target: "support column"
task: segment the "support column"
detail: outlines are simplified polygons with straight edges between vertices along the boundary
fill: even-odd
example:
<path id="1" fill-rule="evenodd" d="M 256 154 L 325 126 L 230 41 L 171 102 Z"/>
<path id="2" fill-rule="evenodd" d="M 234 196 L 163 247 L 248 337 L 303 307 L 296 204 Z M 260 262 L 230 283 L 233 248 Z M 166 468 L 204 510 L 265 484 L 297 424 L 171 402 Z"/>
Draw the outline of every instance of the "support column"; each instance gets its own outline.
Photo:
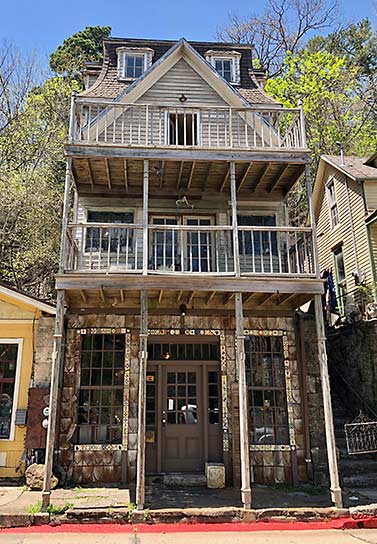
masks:
<path id="1" fill-rule="evenodd" d="M 244 338 L 242 295 L 241 293 L 235 293 L 236 334 L 236 352 L 238 372 L 239 396 L 240 439 L 241 475 L 241 499 L 245 508 L 251 508 L 251 503 L 250 465 L 249 446 L 248 415 L 247 399 L 248 395 L 246 381 L 245 355 Z"/>
<path id="2" fill-rule="evenodd" d="M 55 446 L 56 432 L 58 396 L 59 380 L 62 350 L 62 343 L 64 323 L 64 291 L 59 290 L 57 294 L 55 329 L 53 344 L 51 376 L 49 406 L 48 427 L 46 443 L 46 453 L 44 471 L 44 478 L 42 494 L 42 511 L 45 511 L 50 503 L 51 487 L 51 479 Z"/>
<path id="3" fill-rule="evenodd" d="M 146 417 L 146 384 L 147 362 L 148 313 L 148 295 L 146 291 L 141 291 L 140 300 L 140 346 L 139 359 L 140 363 L 139 370 L 138 416 L 138 436 L 137 459 L 136 499 L 137 509 L 143 511 L 145 499 L 145 439 Z"/>
<path id="4" fill-rule="evenodd" d="M 233 237 L 234 259 L 234 269 L 236 277 L 240 276 L 239 250 L 238 228 L 237 215 L 236 187 L 235 163 L 231 161 L 230 166 L 230 180 L 231 196 L 232 218 L 232 231 Z"/>
<path id="5" fill-rule="evenodd" d="M 50 484 L 53 466 L 54 449 L 56 437 L 57 409 L 60 370 L 62 361 L 62 343 L 64 328 L 64 308 L 65 298 L 64 291 L 60 290 L 57 293 L 55 329 L 53 344 L 51 376 L 49 407 L 49 422 L 46 443 L 46 454 L 44 472 L 44 480 L 42 494 L 42 510 L 45 511 L 50 503 L 51 488 Z M 67 265 L 67 231 L 69 215 L 69 203 L 71 187 L 71 159 L 67 159 L 63 208 L 60 256 L 59 272 L 62 273 Z"/>
<path id="6" fill-rule="evenodd" d="M 314 301 L 315 303 L 315 311 L 316 325 L 318 344 L 318 350 L 323 401 L 325 425 L 326 442 L 328 461 L 330 480 L 330 486 L 331 498 L 336 507 L 342 508 L 342 495 L 339 480 L 335 438 L 331 400 L 331 396 L 328 369 L 326 347 L 326 341 L 323 314 L 322 299 L 321 295 L 315 295 Z"/>
<path id="7" fill-rule="evenodd" d="M 148 271 L 148 205 L 149 183 L 149 160 L 144 160 L 143 185 L 143 275 L 147 275 Z"/>

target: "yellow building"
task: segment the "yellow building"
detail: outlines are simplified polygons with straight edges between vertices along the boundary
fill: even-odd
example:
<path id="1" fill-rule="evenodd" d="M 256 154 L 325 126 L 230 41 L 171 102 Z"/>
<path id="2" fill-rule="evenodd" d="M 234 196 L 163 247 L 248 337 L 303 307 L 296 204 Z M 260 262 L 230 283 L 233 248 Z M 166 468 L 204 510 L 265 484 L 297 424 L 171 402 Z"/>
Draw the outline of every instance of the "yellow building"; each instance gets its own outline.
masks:
<path id="1" fill-rule="evenodd" d="M 28 400 L 29 387 L 32 376 L 34 358 L 39 319 L 44 315 L 55 315 L 55 310 L 54 306 L 0 283 L 0 478 L 21 476 L 24 471 L 23 457 L 25 446 Z"/>

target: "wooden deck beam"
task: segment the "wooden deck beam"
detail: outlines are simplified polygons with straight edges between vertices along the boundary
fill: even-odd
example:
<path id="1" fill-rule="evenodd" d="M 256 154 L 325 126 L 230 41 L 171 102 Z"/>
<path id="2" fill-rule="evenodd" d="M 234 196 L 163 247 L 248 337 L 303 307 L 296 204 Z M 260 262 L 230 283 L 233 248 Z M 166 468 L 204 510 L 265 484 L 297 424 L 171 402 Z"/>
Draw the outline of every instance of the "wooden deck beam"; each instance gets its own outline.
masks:
<path id="1" fill-rule="evenodd" d="M 217 292 L 218 291 L 212 291 L 208 296 L 206 300 L 206 305 L 210 305 L 209 304 L 213 299 L 215 296 Z"/>
<path id="2" fill-rule="evenodd" d="M 105 166 L 107 181 L 108 187 L 111 191 L 112 188 L 110 172 L 109 164 L 108 160 L 109 162 L 108 158 L 105 158 Z"/>
<path id="3" fill-rule="evenodd" d="M 196 291 L 195 290 L 191 292 L 189 296 L 187 301 L 187 305 L 190 305 L 192 302 L 196 294 Z"/>
<path id="4" fill-rule="evenodd" d="M 259 173 L 257 178 L 253 184 L 252 183 L 251 191 L 255 191 L 257 188 L 262 182 L 264 178 L 267 174 L 271 166 L 271 162 L 267 162 L 262 168 Z"/>
<path id="5" fill-rule="evenodd" d="M 162 289 L 176 291 L 190 291 L 194 290 L 208 292 L 218 291 L 223 293 L 233 291 L 239 291 L 245 293 L 274 293 L 278 291 L 282 294 L 323 294 L 323 281 L 315 278 L 285 278 L 261 276 L 255 277 L 226 277 L 202 276 L 196 277 L 174 274 L 170 275 L 164 274 L 149 275 L 97 273 L 91 270 L 87 273 L 73 273 L 57 274 L 56 279 L 56 289 L 75 289 L 79 290 L 85 288 L 86 291 L 93 289 L 106 288 L 115 288 L 128 290 L 153 289 L 157 290 Z"/>
<path id="6" fill-rule="evenodd" d="M 91 168 L 90 161 L 89 159 L 86 159 L 87 168 L 88 172 L 88 178 L 92 189 L 94 188 L 94 184 L 92 172 Z"/>
<path id="7" fill-rule="evenodd" d="M 277 187 L 281 180 L 284 176 L 289 167 L 289 165 L 283 165 L 280 169 L 277 175 L 273 180 L 267 189 L 267 192 L 271 192 L 270 193 Z"/>
<path id="8" fill-rule="evenodd" d="M 251 169 L 252 169 L 253 164 L 251 161 L 246 167 L 243 173 L 240 181 L 238 185 L 237 186 L 237 192 L 240 191 L 244 184 Z"/>
<path id="9" fill-rule="evenodd" d="M 186 189 L 188 191 L 190 189 L 192 182 L 195 168 L 196 162 L 197 161 L 193 161 L 191 167 L 189 176 Z"/>
<path id="10" fill-rule="evenodd" d="M 184 166 L 185 162 L 186 161 L 182 161 L 181 160 L 178 174 L 177 183 L 177 189 L 180 189 L 181 184 L 181 180 Z"/>
<path id="11" fill-rule="evenodd" d="M 123 158 L 140 160 L 140 158 L 154 160 L 195 161 L 228 162 L 232 160 L 236 162 L 263 162 L 270 161 L 294 164 L 305 164 L 310 162 L 310 154 L 308 150 L 297 150 L 267 149 L 263 148 L 252 150 L 236 150 L 232 149 L 224 150 L 212 149 L 214 150 L 196 149 L 169 149 L 165 148 L 131 147 L 112 145 L 108 144 L 104 146 L 96 144 L 71 144 L 65 144 L 65 152 L 68 157 L 74 157 L 81 158 L 85 157 L 92 158 Z"/>
<path id="12" fill-rule="evenodd" d="M 128 166 L 127 159 L 124 159 L 123 163 L 124 169 L 124 182 L 126 191 L 128 191 Z"/>
<path id="13" fill-rule="evenodd" d="M 229 179 L 230 173 L 230 165 L 227 169 L 226 173 L 221 184 L 219 191 L 222 192 L 224 189 L 226 184 Z"/>

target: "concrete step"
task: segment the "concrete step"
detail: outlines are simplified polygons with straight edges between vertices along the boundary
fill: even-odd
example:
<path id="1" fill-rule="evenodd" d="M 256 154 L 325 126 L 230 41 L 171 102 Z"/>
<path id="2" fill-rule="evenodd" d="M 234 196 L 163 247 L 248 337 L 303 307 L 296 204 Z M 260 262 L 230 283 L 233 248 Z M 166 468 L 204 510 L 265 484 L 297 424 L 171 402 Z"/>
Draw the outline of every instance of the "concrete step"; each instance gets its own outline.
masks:
<path id="1" fill-rule="evenodd" d="M 174 488 L 195 487 L 206 487 L 207 480 L 204 474 L 184 473 L 171 473 L 169 474 L 165 474 L 162 479 L 163 483 L 166 487 Z"/>
<path id="2" fill-rule="evenodd" d="M 339 466 L 340 472 L 343 476 L 351 476 L 359 474 L 366 474 L 375 475 L 377 480 L 377 461 L 369 458 L 358 459 L 352 458 L 351 459 L 349 455 L 348 458 L 344 458 L 340 460 Z"/>
<path id="3" fill-rule="evenodd" d="M 351 476 L 345 476 L 343 479 L 343 486 L 347 488 L 353 488 L 351 489 L 360 488 L 375 487 L 377 484 L 377 474 L 375 473 L 373 474 L 359 474 Z"/>

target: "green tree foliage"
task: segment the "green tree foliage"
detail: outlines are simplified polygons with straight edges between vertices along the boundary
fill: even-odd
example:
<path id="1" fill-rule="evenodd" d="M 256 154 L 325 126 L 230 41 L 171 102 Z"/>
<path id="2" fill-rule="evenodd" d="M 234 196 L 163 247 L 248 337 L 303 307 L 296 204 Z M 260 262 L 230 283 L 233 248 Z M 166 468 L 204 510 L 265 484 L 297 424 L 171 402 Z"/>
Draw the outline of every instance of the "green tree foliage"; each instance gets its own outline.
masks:
<path id="1" fill-rule="evenodd" d="M 54 77 L 38 85 L 39 76 L 32 80 L 30 69 L 25 72 L 21 64 L 13 67 L 18 71 L 7 79 L 8 85 L 3 87 L 3 103 L 14 104 L 5 110 L 0 127 L 0 279 L 42 297 L 49 297 L 53 294 L 54 277 L 57 267 L 59 251 L 62 198 L 64 182 L 65 163 L 63 153 L 63 145 L 68 129 L 71 91 L 79 88 L 79 83 L 73 79 Z M 6 54 L 14 57 L 14 49 L 8 48 Z M 9 57 L 2 67 L 9 65 Z M 0 78 L 5 73 L 0 70 Z"/>
<path id="2" fill-rule="evenodd" d="M 371 114 L 370 104 L 365 92 L 365 87 L 358 69 L 343 56 L 338 56 L 325 50 L 313 52 L 305 49 L 296 55 L 287 54 L 283 68 L 283 74 L 279 77 L 268 80 L 266 90 L 286 107 L 297 107 L 301 99 L 305 115 L 308 145 L 312 153 L 314 173 L 321 154 L 334 154 L 339 152 L 338 142 L 342 142 L 346 153 L 362 156 L 375 151 L 377 144 L 376 117 Z M 290 206 L 301 220 L 306 211 L 302 206 L 304 194 L 303 186 L 298 185 Z"/>
<path id="3" fill-rule="evenodd" d="M 104 39 L 109 37 L 111 32 L 111 27 L 107 26 L 97 26 L 93 27 L 86 27 L 85 29 L 74 34 L 65 40 L 50 56 L 50 69 L 57 74 L 77 77 L 80 73 L 83 67 L 84 62 L 94 61 L 98 61 L 102 60 L 103 52 L 103 48 L 102 43 Z"/>

